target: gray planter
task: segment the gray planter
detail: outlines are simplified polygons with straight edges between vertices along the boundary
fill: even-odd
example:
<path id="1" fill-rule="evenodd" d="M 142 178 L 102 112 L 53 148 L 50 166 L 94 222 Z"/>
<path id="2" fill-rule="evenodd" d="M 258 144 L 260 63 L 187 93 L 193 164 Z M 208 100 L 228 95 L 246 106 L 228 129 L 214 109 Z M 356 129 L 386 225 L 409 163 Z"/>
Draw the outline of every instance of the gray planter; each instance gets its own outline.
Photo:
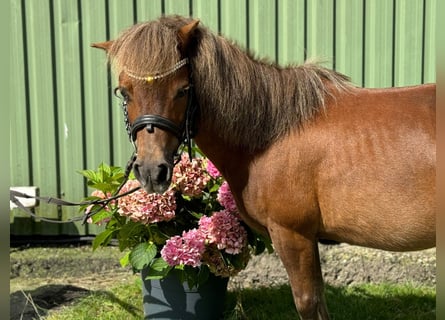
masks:
<path id="1" fill-rule="evenodd" d="M 179 279 L 176 275 L 172 274 L 161 280 L 144 280 L 146 275 L 146 270 L 142 270 L 141 274 L 143 285 L 142 289 L 143 299 L 144 319 L 176 319 L 187 320 L 191 319 L 208 320 L 214 320 L 221 319 L 224 308 L 225 298 L 227 290 L 228 278 L 217 277 L 211 274 L 207 282 L 197 288 L 190 289 L 186 283 L 181 283 Z"/>

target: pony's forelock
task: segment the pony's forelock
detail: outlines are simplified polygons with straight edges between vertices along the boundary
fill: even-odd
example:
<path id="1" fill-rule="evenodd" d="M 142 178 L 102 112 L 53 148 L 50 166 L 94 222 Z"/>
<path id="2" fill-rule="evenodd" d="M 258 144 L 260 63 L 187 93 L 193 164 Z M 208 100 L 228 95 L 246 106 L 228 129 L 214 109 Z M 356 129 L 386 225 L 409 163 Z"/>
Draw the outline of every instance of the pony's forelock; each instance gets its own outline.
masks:
<path id="1" fill-rule="evenodd" d="M 134 73 L 139 75 L 152 74 L 168 69 L 180 60 L 180 53 L 178 49 L 179 40 L 177 31 L 180 25 L 185 23 L 190 20 L 176 16 L 176 19 L 171 19 L 163 18 L 153 21 L 140 23 L 132 26 L 123 31 L 114 41 L 108 52 L 109 61 L 116 73 L 119 73 L 124 70 L 130 70 Z"/>

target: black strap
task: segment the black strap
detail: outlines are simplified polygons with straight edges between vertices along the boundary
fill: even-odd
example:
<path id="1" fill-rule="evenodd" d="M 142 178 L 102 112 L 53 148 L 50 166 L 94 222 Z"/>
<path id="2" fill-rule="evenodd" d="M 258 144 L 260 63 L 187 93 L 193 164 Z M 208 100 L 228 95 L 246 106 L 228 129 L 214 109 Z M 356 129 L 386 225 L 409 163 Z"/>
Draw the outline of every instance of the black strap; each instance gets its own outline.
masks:
<path id="1" fill-rule="evenodd" d="M 190 86 L 188 100 L 186 109 L 185 120 L 185 133 L 184 142 L 187 146 L 189 158 L 190 162 L 192 159 L 192 139 L 196 134 L 197 129 L 196 124 L 196 119 L 199 108 L 196 100 L 194 87 L 192 81 L 192 76 L 190 73 Z"/>
<path id="2" fill-rule="evenodd" d="M 183 129 L 177 125 L 172 121 L 164 117 L 157 115 L 142 115 L 135 120 L 131 126 L 131 136 L 134 142 L 136 139 L 136 133 L 145 126 L 148 132 L 153 133 L 155 127 L 161 128 L 160 129 L 168 131 L 172 133 L 181 141 Z"/>

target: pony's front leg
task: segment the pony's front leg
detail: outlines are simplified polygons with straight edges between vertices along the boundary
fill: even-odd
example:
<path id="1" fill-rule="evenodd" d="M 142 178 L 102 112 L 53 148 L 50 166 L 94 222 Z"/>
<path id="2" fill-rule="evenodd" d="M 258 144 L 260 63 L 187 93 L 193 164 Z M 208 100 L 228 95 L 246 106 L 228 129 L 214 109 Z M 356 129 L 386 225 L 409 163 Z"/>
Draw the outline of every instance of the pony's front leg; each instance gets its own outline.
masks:
<path id="1" fill-rule="evenodd" d="M 314 319 L 321 320 L 327 320 L 329 317 L 324 297 L 324 288 L 322 276 L 317 242 L 315 238 L 304 236 L 294 231 L 276 224 L 271 224 L 268 228 L 274 246 L 288 274 L 296 307 L 301 319 L 304 320 Z"/>

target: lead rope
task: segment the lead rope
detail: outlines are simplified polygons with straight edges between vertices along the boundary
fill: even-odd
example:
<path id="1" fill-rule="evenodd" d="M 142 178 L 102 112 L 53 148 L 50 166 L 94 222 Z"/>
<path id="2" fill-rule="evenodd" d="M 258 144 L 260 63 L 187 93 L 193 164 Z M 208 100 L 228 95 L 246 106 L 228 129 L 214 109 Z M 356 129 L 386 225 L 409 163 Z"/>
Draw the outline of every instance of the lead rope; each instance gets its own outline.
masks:
<path id="1" fill-rule="evenodd" d="M 134 152 L 127 164 L 124 176 L 124 179 L 112 196 L 108 198 L 82 202 L 71 202 L 59 198 L 49 197 L 32 196 L 25 193 L 19 192 L 14 190 L 10 190 L 10 201 L 14 203 L 19 208 L 31 216 L 42 221 L 59 224 L 70 223 L 80 221 L 82 220 L 82 224 L 86 223 L 88 219 L 103 209 L 112 201 L 128 195 L 140 189 L 140 186 L 132 189 L 124 193 L 120 193 L 122 188 L 128 180 L 133 164 L 136 158 Z M 39 216 L 23 205 L 18 198 L 35 199 L 48 204 L 52 204 L 60 206 L 79 206 L 100 205 L 95 210 L 81 216 L 79 216 L 63 221 L 54 220 Z"/>

